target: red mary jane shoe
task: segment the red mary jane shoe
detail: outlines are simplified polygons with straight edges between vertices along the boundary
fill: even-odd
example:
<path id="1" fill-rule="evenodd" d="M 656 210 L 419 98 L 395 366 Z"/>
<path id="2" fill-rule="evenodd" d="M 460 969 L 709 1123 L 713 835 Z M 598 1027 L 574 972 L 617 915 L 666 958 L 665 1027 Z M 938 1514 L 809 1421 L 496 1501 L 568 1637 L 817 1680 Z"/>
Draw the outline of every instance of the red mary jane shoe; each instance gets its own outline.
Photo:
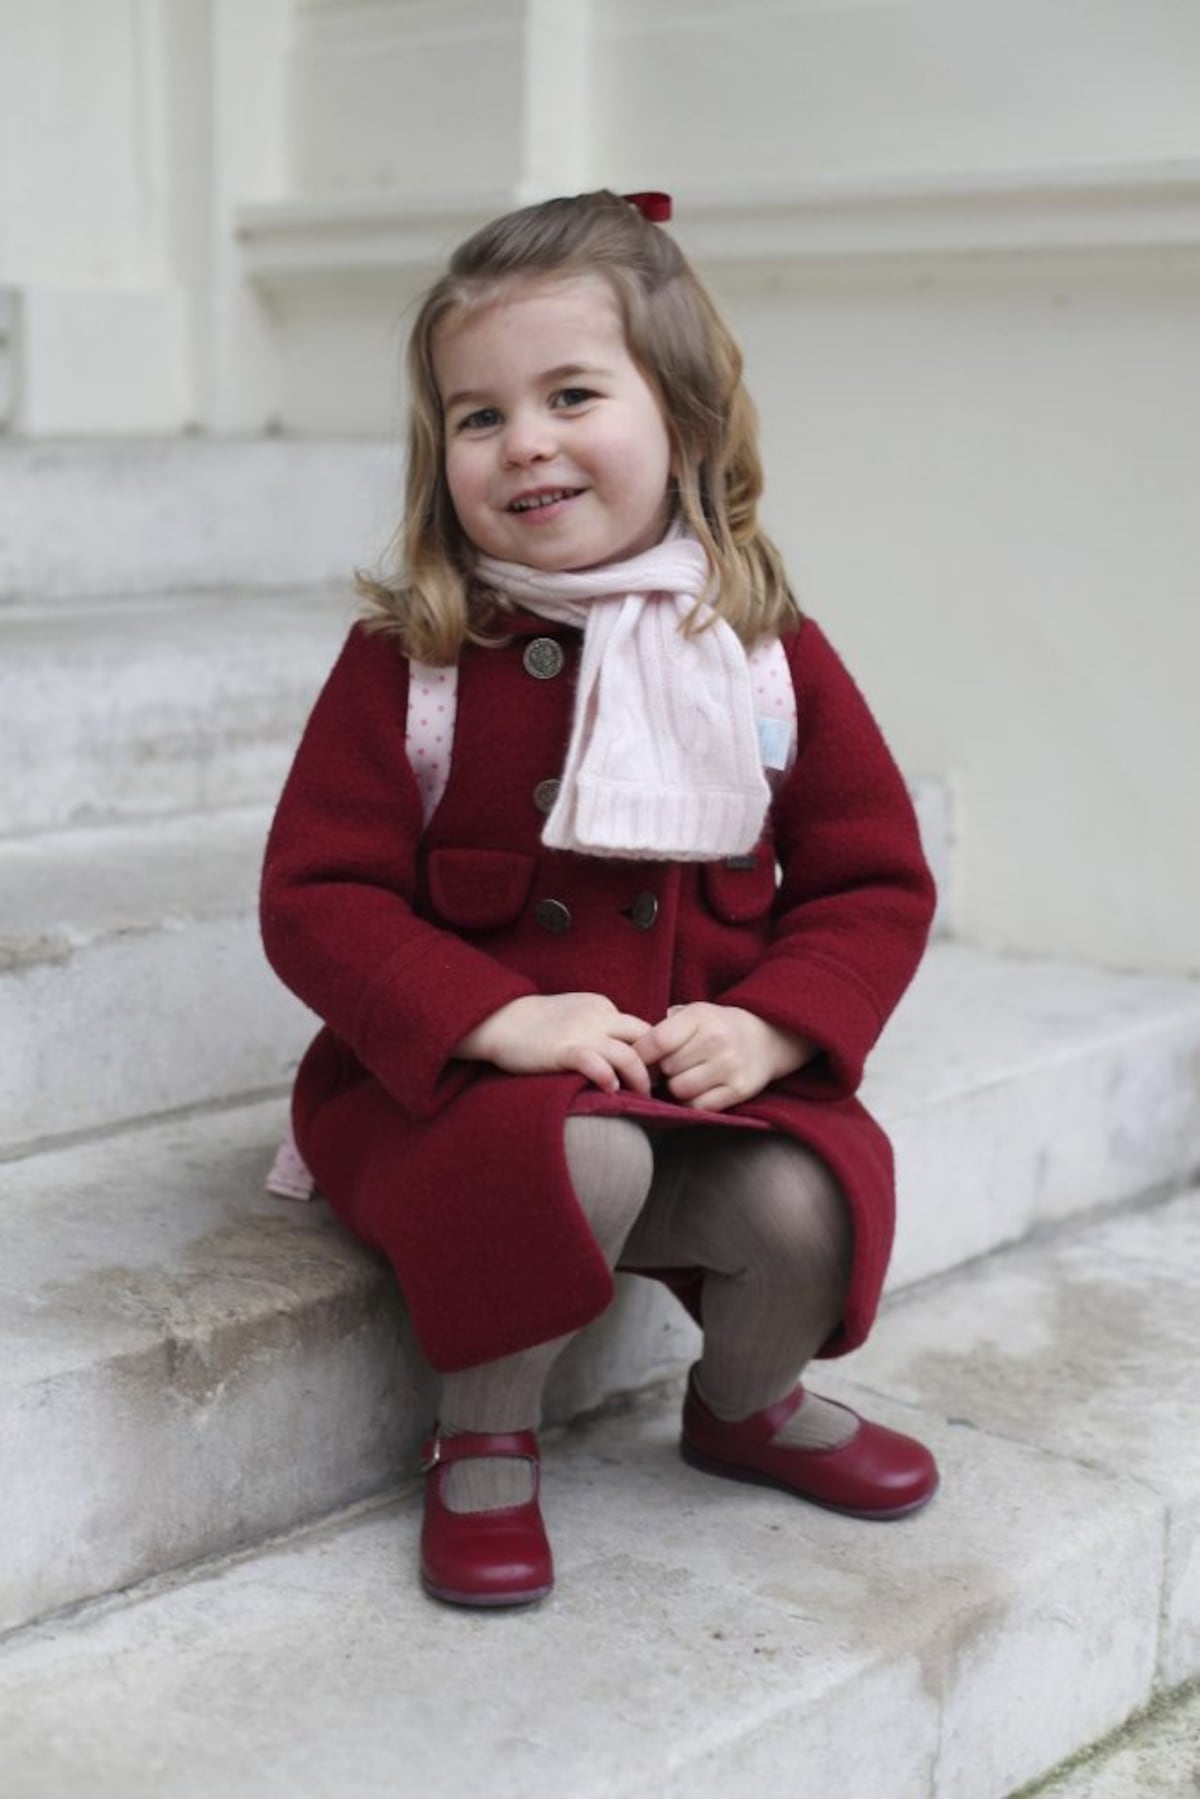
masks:
<path id="1" fill-rule="evenodd" d="M 427 1476 L 421 1547 L 421 1575 L 426 1591 L 439 1600 L 463 1606 L 496 1607 L 523 1604 L 542 1599 L 553 1587 L 553 1561 L 538 1502 L 540 1459 L 538 1441 L 533 1431 L 494 1434 L 465 1432 L 443 1437 L 436 1434 L 423 1450 L 422 1464 Z M 460 1513 L 447 1508 L 441 1498 L 441 1484 L 445 1470 L 459 1460 L 486 1457 L 521 1458 L 532 1464 L 534 1484 L 533 1498 L 522 1504 L 480 1512 Z"/>
<path id="2" fill-rule="evenodd" d="M 858 1418 L 856 1431 L 845 1443 L 830 1449 L 800 1448 L 771 1442 L 804 1400 L 801 1384 L 776 1404 L 735 1423 L 722 1422 L 711 1413 L 697 1391 L 693 1369 L 684 1406 L 681 1451 L 684 1460 L 702 1471 L 741 1481 L 781 1488 L 827 1509 L 869 1519 L 892 1519 L 918 1510 L 931 1499 L 938 1485 L 938 1469 L 930 1452 L 915 1439 Z"/>

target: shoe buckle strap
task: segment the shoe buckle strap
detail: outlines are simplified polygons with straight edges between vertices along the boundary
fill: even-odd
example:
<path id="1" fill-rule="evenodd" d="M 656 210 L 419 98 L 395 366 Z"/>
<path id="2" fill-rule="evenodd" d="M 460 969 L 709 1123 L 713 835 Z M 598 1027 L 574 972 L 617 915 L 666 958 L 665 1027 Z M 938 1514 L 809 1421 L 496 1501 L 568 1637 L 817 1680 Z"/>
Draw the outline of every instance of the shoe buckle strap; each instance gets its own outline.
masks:
<path id="1" fill-rule="evenodd" d="M 486 1457 L 525 1459 L 538 1471 L 540 1460 L 536 1434 L 529 1431 L 494 1433 L 457 1432 L 444 1438 L 435 1427 L 434 1435 L 423 1445 L 420 1464 L 421 1472 L 428 1474 L 438 1467 L 462 1460 Z"/>

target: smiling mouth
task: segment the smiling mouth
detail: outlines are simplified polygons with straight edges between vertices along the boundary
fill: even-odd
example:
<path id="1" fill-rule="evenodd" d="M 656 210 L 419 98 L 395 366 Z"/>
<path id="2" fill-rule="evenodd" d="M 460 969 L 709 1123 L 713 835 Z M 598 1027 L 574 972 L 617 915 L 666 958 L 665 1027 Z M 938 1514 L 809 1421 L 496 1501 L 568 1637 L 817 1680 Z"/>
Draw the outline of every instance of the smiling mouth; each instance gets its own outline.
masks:
<path id="1" fill-rule="evenodd" d="M 554 489 L 520 497 L 511 503 L 507 509 L 511 512 L 522 513 L 538 510 L 576 497 L 585 490 L 578 489 Z"/>

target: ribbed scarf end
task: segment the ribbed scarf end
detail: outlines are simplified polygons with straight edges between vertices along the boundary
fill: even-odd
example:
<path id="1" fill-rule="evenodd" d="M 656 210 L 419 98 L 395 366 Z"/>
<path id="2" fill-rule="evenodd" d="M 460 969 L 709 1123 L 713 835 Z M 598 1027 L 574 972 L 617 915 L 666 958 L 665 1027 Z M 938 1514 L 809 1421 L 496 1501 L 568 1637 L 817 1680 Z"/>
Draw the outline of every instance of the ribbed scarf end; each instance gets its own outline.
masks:
<path id="1" fill-rule="evenodd" d="M 752 786 L 744 789 L 647 789 L 584 775 L 578 782 L 573 818 L 566 816 L 562 803 L 553 810 L 542 833 L 547 847 L 612 858 L 666 861 L 711 861 L 753 850 L 761 835 L 771 792 L 761 774 Z"/>

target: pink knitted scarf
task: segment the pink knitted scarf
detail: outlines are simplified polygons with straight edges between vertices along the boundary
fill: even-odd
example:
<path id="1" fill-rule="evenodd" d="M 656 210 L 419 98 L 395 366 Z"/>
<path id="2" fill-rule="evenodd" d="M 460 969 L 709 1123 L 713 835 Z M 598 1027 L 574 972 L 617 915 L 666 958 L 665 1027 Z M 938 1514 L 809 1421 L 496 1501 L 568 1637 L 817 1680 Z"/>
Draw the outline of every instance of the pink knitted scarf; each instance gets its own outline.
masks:
<path id="1" fill-rule="evenodd" d="M 696 540 L 677 530 L 639 557 L 580 573 L 552 574 L 480 555 L 475 571 L 482 584 L 541 617 L 584 627 L 584 638 L 573 723 L 559 795 L 542 834 L 548 846 L 602 857 L 707 861 L 749 851 L 760 835 L 770 794 L 760 761 L 751 683 L 745 650 L 729 624 L 712 615 L 706 629 L 685 634 L 680 626 L 700 602 L 700 620 L 712 611 L 703 598 L 709 586 L 708 561 Z"/>

